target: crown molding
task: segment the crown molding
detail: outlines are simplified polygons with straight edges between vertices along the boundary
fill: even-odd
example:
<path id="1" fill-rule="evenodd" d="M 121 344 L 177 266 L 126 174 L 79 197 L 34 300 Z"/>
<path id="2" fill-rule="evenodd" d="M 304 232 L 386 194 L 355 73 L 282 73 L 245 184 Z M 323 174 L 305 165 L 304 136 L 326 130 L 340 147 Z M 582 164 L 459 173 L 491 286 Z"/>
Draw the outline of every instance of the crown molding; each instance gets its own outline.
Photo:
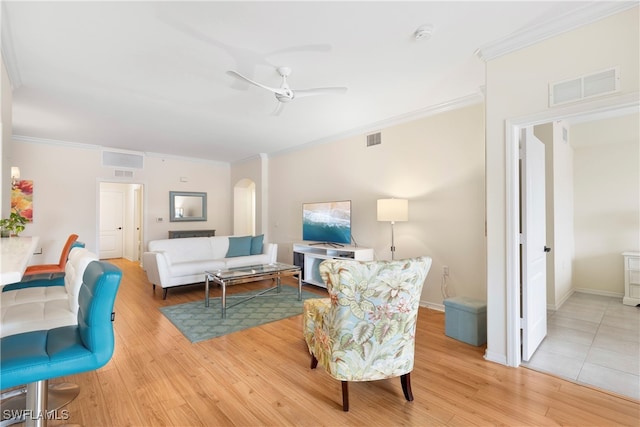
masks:
<path id="1" fill-rule="evenodd" d="M 541 124 L 556 120 L 565 120 L 569 121 L 587 115 L 593 118 L 598 118 L 596 116 L 614 112 L 625 113 L 633 110 L 640 112 L 640 92 L 636 91 L 620 95 L 608 96 L 592 100 L 549 109 L 531 115 L 514 117 L 507 119 L 507 126 L 525 126 Z"/>
<path id="2" fill-rule="evenodd" d="M 12 135 L 12 140 L 18 142 L 61 146 L 90 150 L 101 150 L 103 147 L 93 144 L 81 143 L 59 140 L 19 135 Z"/>
<path id="3" fill-rule="evenodd" d="M 1 6 L 0 15 L 1 24 L 0 25 L 0 36 L 1 40 L 0 47 L 3 62 L 6 68 L 8 76 L 12 89 L 14 90 L 22 86 L 22 83 L 13 47 L 13 43 L 11 35 L 11 29 L 5 2 L 2 2 Z"/>
<path id="4" fill-rule="evenodd" d="M 638 1 L 595 1 L 579 9 L 562 14 L 541 24 L 517 32 L 480 47 L 475 53 L 482 61 L 489 61 L 561 34 L 621 12 L 638 6 Z"/>
<path id="5" fill-rule="evenodd" d="M 202 158 L 197 158 L 182 156 L 161 153 L 153 152 L 144 152 L 147 157 L 177 160 L 182 161 L 186 161 L 198 163 L 212 164 L 220 166 L 230 167 L 230 163 L 222 161 Z"/>
<path id="6" fill-rule="evenodd" d="M 484 102 L 484 87 L 481 87 L 477 93 L 472 94 L 459 98 L 404 114 L 396 116 L 361 127 L 352 129 L 348 131 L 317 140 L 311 141 L 307 143 L 270 153 L 268 157 L 271 157 L 308 148 L 314 145 L 319 145 L 360 135 L 364 135 L 407 122 L 450 111 L 473 105 L 479 104 Z"/>

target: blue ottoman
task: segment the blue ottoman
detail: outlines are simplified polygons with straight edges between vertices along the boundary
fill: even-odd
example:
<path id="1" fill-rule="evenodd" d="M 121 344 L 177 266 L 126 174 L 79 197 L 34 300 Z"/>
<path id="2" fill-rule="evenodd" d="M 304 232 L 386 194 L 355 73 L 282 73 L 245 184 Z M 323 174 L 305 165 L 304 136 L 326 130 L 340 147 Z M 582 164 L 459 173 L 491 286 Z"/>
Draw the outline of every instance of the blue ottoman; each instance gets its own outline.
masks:
<path id="1" fill-rule="evenodd" d="M 475 346 L 480 346 L 486 344 L 486 330 L 487 326 L 486 307 L 486 303 L 482 301 L 467 297 L 452 297 L 444 300 L 445 312 L 445 334 L 450 337 Z"/>

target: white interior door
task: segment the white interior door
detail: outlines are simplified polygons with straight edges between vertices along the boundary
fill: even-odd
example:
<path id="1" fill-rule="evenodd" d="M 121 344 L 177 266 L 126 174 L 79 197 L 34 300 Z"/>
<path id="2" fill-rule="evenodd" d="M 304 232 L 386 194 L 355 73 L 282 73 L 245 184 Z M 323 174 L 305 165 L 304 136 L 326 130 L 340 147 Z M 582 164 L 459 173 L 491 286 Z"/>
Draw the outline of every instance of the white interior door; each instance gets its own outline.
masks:
<path id="1" fill-rule="evenodd" d="M 545 175 L 545 144 L 533 135 L 533 126 L 522 130 L 521 145 L 521 203 L 522 259 L 521 263 L 522 287 L 522 360 L 528 361 L 547 334 L 546 289 L 546 250 Z"/>
<path id="2" fill-rule="evenodd" d="M 124 192 L 115 190 L 100 190 L 100 234 L 99 259 L 121 258 L 123 255 L 124 199 Z"/>

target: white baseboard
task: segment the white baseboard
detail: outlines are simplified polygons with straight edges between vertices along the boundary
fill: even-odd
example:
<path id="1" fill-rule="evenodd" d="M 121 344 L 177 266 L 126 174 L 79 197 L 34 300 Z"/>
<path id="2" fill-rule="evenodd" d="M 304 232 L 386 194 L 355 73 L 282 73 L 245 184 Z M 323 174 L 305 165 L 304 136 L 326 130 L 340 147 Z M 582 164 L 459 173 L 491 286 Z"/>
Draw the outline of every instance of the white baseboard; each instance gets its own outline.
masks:
<path id="1" fill-rule="evenodd" d="M 496 363 L 507 366 L 507 360 L 506 355 L 499 354 L 495 353 L 492 352 L 487 349 L 485 352 L 484 359 L 488 361 Z"/>
<path id="2" fill-rule="evenodd" d="M 620 293 L 607 291 L 597 290 L 585 288 L 574 288 L 574 292 L 584 293 L 589 294 L 609 297 L 613 297 L 620 298 L 624 297 L 624 293 Z"/>
<path id="3" fill-rule="evenodd" d="M 437 304 L 429 302 L 424 301 L 420 301 L 419 306 L 424 307 L 434 310 L 444 312 L 445 310 L 444 305 L 442 304 Z"/>
<path id="4" fill-rule="evenodd" d="M 548 310 L 556 311 L 560 309 L 565 302 L 575 293 L 582 293 L 601 296 L 610 297 L 621 298 L 625 295 L 621 293 L 583 288 L 573 288 L 555 305 L 550 304 L 546 306 Z"/>
<path id="5" fill-rule="evenodd" d="M 575 291 L 576 290 L 572 288 L 567 294 L 560 299 L 560 301 L 555 304 L 556 305 L 552 304 L 547 305 L 547 309 L 549 310 L 556 311 L 572 296 Z"/>

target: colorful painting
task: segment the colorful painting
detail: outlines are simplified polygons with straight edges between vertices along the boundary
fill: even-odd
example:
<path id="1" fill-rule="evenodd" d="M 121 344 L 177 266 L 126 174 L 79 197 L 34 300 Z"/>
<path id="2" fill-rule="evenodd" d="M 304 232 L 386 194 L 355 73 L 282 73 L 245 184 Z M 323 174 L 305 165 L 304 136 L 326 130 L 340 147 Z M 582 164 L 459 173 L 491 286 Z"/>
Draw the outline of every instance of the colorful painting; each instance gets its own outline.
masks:
<path id="1" fill-rule="evenodd" d="M 18 213 L 27 219 L 29 223 L 33 222 L 33 180 L 18 180 L 12 185 L 11 202 L 11 210 Z"/>

